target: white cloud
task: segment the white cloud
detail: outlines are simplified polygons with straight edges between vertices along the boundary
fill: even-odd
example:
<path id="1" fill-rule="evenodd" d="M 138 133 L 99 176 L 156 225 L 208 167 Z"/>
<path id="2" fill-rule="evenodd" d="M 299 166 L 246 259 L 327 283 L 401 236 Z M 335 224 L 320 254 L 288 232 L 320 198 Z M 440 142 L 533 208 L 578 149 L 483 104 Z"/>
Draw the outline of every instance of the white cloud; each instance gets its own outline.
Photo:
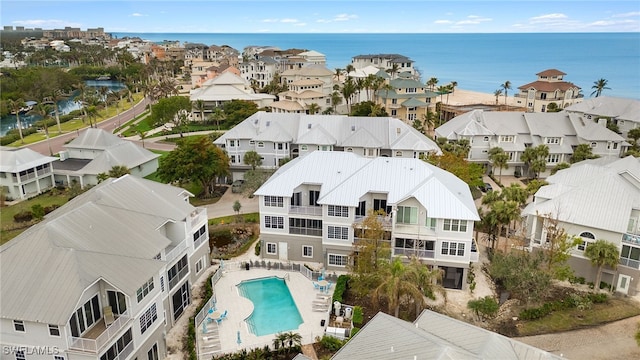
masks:
<path id="1" fill-rule="evenodd" d="M 129 16 L 136 17 L 142 17 L 147 16 L 147 15 L 139 13 L 133 13 Z"/>
<path id="2" fill-rule="evenodd" d="M 466 20 L 457 21 L 454 25 L 473 25 L 480 24 L 480 23 L 492 21 L 494 19 L 482 17 L 474 15 L 469 15 Z"/>
<path id="3" fill-rule="evenodd" d="M 550 13 L 552 14 L 547 14 L 534 17 L 533 17 L 529 19 L 530 23 L 535 23 L 554 22 L 564 20 L 568 19 L 568 18 L 565 14 L 559 13 Z"/>
<path id="4" fill-rule="evenodd" d="M 32 19 L 30 20 L 18 20 L 11 22 L 17 26 L 33 27 L 44 28 L 58 28 L 67 26 L 72 27 L 80 27 L 84 26 L 79 23 L 72 22 L 64 20 L 54 19 Z"/>
<path id="5" fill-rule="evenodd" d="M 299 21 L 297 19 L 285 18 L 280 20 L 281 23 L 298 23 Z"/>
<path id="6" fill-rule="evenodd" d="M 352 20 L 358 18 L 358 16 L 354 14 L 339 14 L 332 20 L 337 21 L 345 21 Z"/>
<path id="7" fill-rule="evenodd" d="M 612 15 L 612 17 L 616 18 L 623 17 L 633 17 L 640 16 L 640 12 L 636 11 L 637 12 L 631 12 L 619 14 Z"/>
<path id="8" fill-rule="evenodd" d="M 452 21 L 448 20 L 438 20 L 434 21 L 434 24 L 445 25 L 454 23 Z"/>
<path id="9" fill-rule="evenodd" d="M 263 19 L 262 22 L 269 23 L 274 23 L 280 21 L 277 19 Z"/>
<path id="10" fill-rule="evenodd" d="M 298 26 L 302 27 L 307 25 L 306 23 L 300 22 L 295 24 L 294 25 L 294 26 Z"/>

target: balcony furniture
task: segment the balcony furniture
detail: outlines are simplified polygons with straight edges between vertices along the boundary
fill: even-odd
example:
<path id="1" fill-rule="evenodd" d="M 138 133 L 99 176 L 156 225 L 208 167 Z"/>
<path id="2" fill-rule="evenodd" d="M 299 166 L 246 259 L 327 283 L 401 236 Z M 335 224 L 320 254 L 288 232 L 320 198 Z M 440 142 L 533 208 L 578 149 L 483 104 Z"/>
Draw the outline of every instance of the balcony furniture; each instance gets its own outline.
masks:
<path id="1" fill-rule="evenodd" d="M 111 306 L 106 306 L 108 307 L 104 307 L 103 310 L 105 326 L 108 327 L 115 321 L 115 318 Z"/>

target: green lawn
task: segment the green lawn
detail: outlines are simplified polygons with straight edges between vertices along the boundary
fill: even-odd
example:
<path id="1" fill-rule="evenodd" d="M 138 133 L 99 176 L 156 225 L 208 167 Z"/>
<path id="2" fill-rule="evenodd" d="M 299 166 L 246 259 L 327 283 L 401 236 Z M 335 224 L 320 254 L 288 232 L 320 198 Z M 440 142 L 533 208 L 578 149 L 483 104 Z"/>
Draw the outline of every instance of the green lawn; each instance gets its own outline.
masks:
<path id="1" fill-rule="evenodd" d="M 236 221 L 236 215 L 232 215 L 223 217 L 209 219 L 209 225 L 214 225 L 227 224 L 232 223 Z M 254 213 L 241 214 L 245 223 L 258 223 L 259 217 L 259 213 Z"/>
<path id="2" fill-rule="evenodd" d="M 518 332 L 519 336 L 526 336 L 559 332 L 566 331 L 603 324 L 635 316 L 640 314 L 640 307 L 635 303 L 627 300 L 616 298 L 612 298 L 606 303 L 592 305 L 591 309 L 581 310 L 575 308 L 562 311 L 557 311 L 541 319 L 533 321 L 522 321 L 518 326 Z"/>
<path id="3" fill-rule="evenodd" d="M 39 204 L 44 208 L 54 205 L 64 205 L 68 200 L 68 194 L 65 192 L 61 192 L 54 190 L 48 193 L 40 195 L 34 198 L 20 202 L 14 205 L 2 208 L 0 212 L 0 223 L 2 227 L 0 231 L 0 244 L 3 244 L 16 236 L 26 229 L 11 230 L 19 224 L 14 222 L 13 216 L 23 211 L 31 211 L 31 207 L 34 205 Z"/>

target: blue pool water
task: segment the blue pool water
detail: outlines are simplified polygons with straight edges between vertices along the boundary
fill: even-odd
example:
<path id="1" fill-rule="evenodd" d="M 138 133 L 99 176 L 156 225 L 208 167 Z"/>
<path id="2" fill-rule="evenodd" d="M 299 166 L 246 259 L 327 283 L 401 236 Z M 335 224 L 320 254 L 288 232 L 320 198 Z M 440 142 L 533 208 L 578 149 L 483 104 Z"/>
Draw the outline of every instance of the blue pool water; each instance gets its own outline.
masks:
<path id="1" fill-rule="evenodd" d="M 249 299 L 254 304 L 254 312 L 245 320 L 251 332 L 257 336 L 267 335 L 285 331 L 296 330 L 303 321 L 289 290 L 284 280 L 276 277 L 270 277 L 240 282 L 238 286 L 239 292 L 242 296 Z"/>

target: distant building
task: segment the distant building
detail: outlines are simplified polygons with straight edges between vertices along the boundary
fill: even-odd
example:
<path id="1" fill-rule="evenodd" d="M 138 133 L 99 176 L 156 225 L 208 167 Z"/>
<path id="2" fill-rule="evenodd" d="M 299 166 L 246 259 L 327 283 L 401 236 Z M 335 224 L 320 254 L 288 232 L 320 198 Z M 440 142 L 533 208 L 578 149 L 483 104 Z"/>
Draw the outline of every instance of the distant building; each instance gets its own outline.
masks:
<path id="1" fill-rule="evenodd" d="M 386 109 L 387 113 L 391 116 L 399 119 L 410 125 L 417 120 L 423 123 L 426 115 L 430 111 L 435 112 L 435 105 L 438 94 L 428 90 L 426 86 L 419 81 L 414 79 L 406 74 L 400 74 L 398 77 L 388 80 L 389 89 L 380 89 L 375 92 L 375 103 L 379 104 Z"/>
<path id="2" fill-rule="evenodd" d="M 580 102 L 583 100 L 583 96 L 580 92 L 580 87 L 570 82 L 564 81 L 565 73 L 555 69 L 549 69 L 536 74 L 538 80 L 518 87 L 520 92 L 515 95 L 515 100 L 516 106 L 525 107 L 531 112 L 547 112 L 550 104 L 554 103 L 559 110 L 563 109 L 567 107 Z"/>
<path id="3" fill-rule="evenodd" d="M 417 70 L 413 67 L 414 63 L 412 60 L 405 56 L 397 54 L 370 54 L 368 55 L 359 55 L 352 58 L 351 64 L 356 69 L 362 69 L 368 66 L 373 66 L 389 73 L 393 72 L 392 77 L 393 79 L 398 73 L 407 72 L 413 77 L 418 76 Z"/>
<path id="4" fill-rule="evenodd" d="M 333 91 L 334 80 L 333 73 L 323 65 L 309 65 L 298 68 L 295 68 L 283 71 L 280 75 L 280 82 L 287 85 L 288 90 L 278 94 L 278 100 L 269 105 L 274 113 L 308 113 L 309 106 L 312 104 L 317 104 L 320 113 L 331 106 L 331 95 Z"/>
<path id="5" fill-rule="evenodd" d="M 626 138 L 629 130 L 640 127 L 640 100 L 636 99 L 601 96 L 585 100 L 583 102 L 575 104 L 566 108 L 566 112 L 578 114 L 584 119 L 600 123 L 605 126 L 609 120 L 620 129 L 622 136 Z"/>
<path id="6" fill-rule="evenodd" d="M 2 147 L 0 150 L 0 185 L 3 189 L 4 195 L 11 200 L 26 199 L 40 194 L 54 186 L 54 176 L 52 170 L 52 164 L 56 159 L 55 157 L 45 156 L 28 148 L 18 148 Z"/>

